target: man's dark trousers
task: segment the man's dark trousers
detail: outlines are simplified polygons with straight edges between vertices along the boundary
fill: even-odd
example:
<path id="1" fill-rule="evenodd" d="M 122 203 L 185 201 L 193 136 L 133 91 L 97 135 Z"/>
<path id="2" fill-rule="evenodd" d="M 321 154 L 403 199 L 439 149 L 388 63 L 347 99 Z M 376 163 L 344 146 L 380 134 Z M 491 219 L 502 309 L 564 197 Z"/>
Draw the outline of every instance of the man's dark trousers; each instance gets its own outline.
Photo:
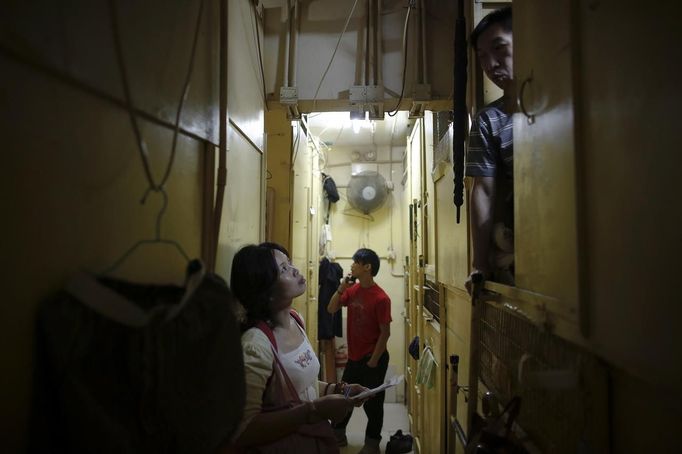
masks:
<path id="1" fill-rule="evenodd" d="M 357 383 L 370 389 L 375 388 L 384 383 L 389 361 L 389 355 L 387 350 L 381 356 L 376 367 L 372 369 L 366 365 L 372 355 L 365 356 L 359 361 L 348 360 L 343 375 L 342 380 L 347 383 Z M 363 407 L 368 419 L 365 436 L 374 439 L 381 439 L 381 431 L 383 426 L 384 406 L 385 392 L 382 391 L 365 402 Z M 343 421 L 333 427 L 338 430 L 345 430 L 346 427 L 352 415 L 352 410 Z"/>

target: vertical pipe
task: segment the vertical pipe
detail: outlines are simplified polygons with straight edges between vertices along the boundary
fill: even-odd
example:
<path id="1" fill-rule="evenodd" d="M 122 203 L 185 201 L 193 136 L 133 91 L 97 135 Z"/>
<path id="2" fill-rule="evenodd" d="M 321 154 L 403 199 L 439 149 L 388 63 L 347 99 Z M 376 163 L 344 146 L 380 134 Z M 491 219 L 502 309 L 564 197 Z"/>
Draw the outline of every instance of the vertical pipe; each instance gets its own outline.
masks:
<path id="1" fill-rule="evenodd" d="M 294 0 L 289 10 L 289 33 L 288 66 L 288 82 L 290 87 L 295 87 L 297 82 L 297 72 L 296 74 L 297 66 L 296 61 L 297 57 L 298 35 L 298 31 L 299 27 L 298 23 L 299 9 L 299 4 L 298 0 Z"/>
<path id="2" fill-rule="evenodd" d="M 416 84 L 423 84 L 423 65 L 421 64 L 422 58 L 422 48 L 423 50 L 422 42 L 423 38 L 422 29 L 422 23 L 421 19 L 422 15 L 422 5 L 421 0 L 419 0 L 419 5 L 415 6 L 415 10 L 419 10 L 419 16 L 417 22 L 415 52 Z"/>
<path id="3" fill-rule="evenodd" d="M 371 4 L 370 6 L 371 0 L 366 0 L 366 10 L 365 43 L 365 52 L 364 79 L 363 83 L 365 86 L 370 84 L 369 75 L 370 51 L 370 28 Z"/>
<path id="4" fill-rule="evenodd" d="M 287 25 L 285 37 L 285 44 L 284 48 L 285 50 L 284 67 L 283 76 L 284 80 L 283 87 L 289 87 L 290 85 L 289 71 L 290 49 L 291 39 L 290 35 L 291 29 L 291 0 L 287 0 Z"/>
<path id="5" fill-rule="evenodd" d="M 480 295 L 482 291 L 483 279 L 481 274 L 473 274 L 472 280 L 471 317 L 470 332 L 468 390 L 467 412 L 468 418 L 467 438 L 471 439 L 474 433 L 475 428 L 472 422 L 477 411 L 478 397 L 478 381 L 480 365 L 480 348 L 479 350 L 480 334 L 481 304 Z"/>
<path id="6" fill-rule="evenodd" d="M 227 172 L 226 166 L 228 114 L 227 110 L 228 100 L 228 27 L 229 21 L 228 4 L 228 0 L 220 0 L 220 46 L 219 69 L 219 115 L 220 119 L 219 128 L 219 160 L 216 185 L 216 195 L 214 213 L 213 238 L 211 259 L 208 266 L 211 271 L 215 270 L 217 250 L 218 246 L 224 196 Z"/>
<path id="7" fill-rule="evenodd" d="M 213 254 L 214 206 L 215 180 L 215 175 L 216 171 L 215 166 L 216 149 L 214 145 L 204 141 L 204 149 L 202 155 L 202 166 L 203 170 L 202 181 L 202 227 L 201 258 L 207 267 L 210 266 Z"/>
<path id="8" fill-rule="evenodd" d="M 420 12 L 421 34 L 421 43 L 422 65 L 422 73 L 421 84 L 428 84 L 427 60 L 426 45 L 426 0 L 420 0 Z"/>
<path id="9" fill-rule="evenodd" d="M 450 371 L 450 386 L 448 394 L 449 407 L 449 411 L 447 411 L 448 416 L 446 419 L 448 426 L 446 433 L 452 434 L 456 434 L 457 414 L 457 399 L 459 388 L 458 380 L 459 360 L 459 355 L 449 355 Z M 452 448 L 449 452 L 454 452 L 456 444 L 454 438 L 455 437 L 448 437 L 446 441 L 451 442 Z"/>
<path id="10" fill-rule="evenodd" d="M 380 19 L 379 12 L 377 8 L 379 0 L 372 0 L 373 23 L 372 30 L 372 34 L 373 44 L 372 48 L 373 64 L 373 85 L 378 85 L 378 67 L 379 55 L 378 51 L 379 47 L 378 40 L 378 23 Z"/>
<path id="11" fill-rule="evenodd" d="M 268 151 L 267 153 L 268 146 L 267 142 L 268 138 L 267 134 L 263 133 L 263 152 L 261 155 L 261 191 L 260 204 L 261 208 L 260 215 L 261 220 L 260 225 L 259 240 L 260 242 L 268 240 L 267 229 L 268 187 L 267 183 L 268 161 Z M 273 207 L 273 213 L 275 208 L 272 204 L 274 201 L 269 204 Z"/>
<path id="12" fill-rule="evenodd" d="M 376 84 L 382 87 L 383 83 L 382 64 L 383 60 L 382 31 L 382 0 L 377 0 L 377 51 L 376 60 L 377 76 L 377 80 Z"/>

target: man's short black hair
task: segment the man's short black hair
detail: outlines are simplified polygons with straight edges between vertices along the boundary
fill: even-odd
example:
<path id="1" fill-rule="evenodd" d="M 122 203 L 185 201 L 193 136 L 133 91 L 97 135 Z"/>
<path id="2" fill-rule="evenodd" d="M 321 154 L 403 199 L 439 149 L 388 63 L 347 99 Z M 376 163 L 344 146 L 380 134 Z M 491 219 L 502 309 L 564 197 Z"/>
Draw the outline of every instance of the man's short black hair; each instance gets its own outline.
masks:
<path id="1" fill-rule="evenodd" d="M 352 258 L 354 262 L 360 263 L 364 265 L 369 263 L 371 266 L 371 270 L 372 276 L 376 276 L 378 273 L 380 265 L 380 261 L 378 256 L 373 250 L 366 248 L 361 248 L 354 254 Z"/>
<path id="2" fill-rule="evenodd" d="M 504 30 L 511 32 L 512 30 L 512 6 L 508 6 L 494 11 L 486 15 L 477 25 L 470 36 L 470 41 L 474 50 L 477 50 L 477 41 L 481 34 L 490 27 L 495 24 L 501 24 Z"/>

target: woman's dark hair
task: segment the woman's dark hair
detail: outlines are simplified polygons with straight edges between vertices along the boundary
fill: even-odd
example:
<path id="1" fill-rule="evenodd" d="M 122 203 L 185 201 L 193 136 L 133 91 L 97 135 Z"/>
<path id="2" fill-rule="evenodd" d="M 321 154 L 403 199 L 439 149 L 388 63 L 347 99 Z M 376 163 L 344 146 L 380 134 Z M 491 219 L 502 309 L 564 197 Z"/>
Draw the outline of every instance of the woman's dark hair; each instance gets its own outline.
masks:
<path id="1" fill-rule="evenodd" d="M 363 264 L 370 264 L 372 276 L 376 276 L 379 270 L 380 265 L 380 261 L 378 256 L 373 250 L 365 248 L 361 248 L 352 257 L 353 261 Z"/>
<path id="2" fill-rule="evenodd" d="M 490 27 L 495 24 L 501 24 L 504 30 L 510 32 L 512 31 L 512 6 L 507 6 L 494 11 L 486 15 L 477 25 L 470 36 L 471 47 L 476 51 L 477 49 L 477 41 L 481 34 Z"/>
<path id="3" fill-rule="evenodd" d="M 235 255 L 232 262 L 230 285 L 233 293 L 245 309 L 246 313 L 246 326 L 252 326 L 259 321 L 269 321 L 272 316 L 269 303 L 273 289 L 279 278 L 279 270 L 274 255 L 273 248 L 265 246 L 248 245 L 240 249 Z"/>
<path id="4" fill-rule="evenodd" d="M 283 253 L 287 256 L 287 258 L 291 259 L 290 253 L 289 252 L 285 247 L 278 243 L 272 242 L 263 242 L 259 244 L 259 247 L 265 247 L 271 249 L 277 250 Z"/>

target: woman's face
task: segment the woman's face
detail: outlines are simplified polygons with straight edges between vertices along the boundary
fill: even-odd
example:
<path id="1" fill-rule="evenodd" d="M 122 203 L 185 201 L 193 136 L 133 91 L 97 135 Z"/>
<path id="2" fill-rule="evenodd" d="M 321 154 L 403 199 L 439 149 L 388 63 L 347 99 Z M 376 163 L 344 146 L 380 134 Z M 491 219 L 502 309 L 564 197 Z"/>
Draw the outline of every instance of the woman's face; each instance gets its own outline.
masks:
<path id="1" fill-rule="evenodd" d="M 304 293 L 306 289 L 306 280 L 299 272 L 297 268 L 291 264 L 287 256 L 279 250 L 273 250 L 274 257 L 279 271 L 279 278 L 273 290 L 272 298 L 273 300 L 274 310 L 281 309 L 289 306 L 294 298 Z"/>

